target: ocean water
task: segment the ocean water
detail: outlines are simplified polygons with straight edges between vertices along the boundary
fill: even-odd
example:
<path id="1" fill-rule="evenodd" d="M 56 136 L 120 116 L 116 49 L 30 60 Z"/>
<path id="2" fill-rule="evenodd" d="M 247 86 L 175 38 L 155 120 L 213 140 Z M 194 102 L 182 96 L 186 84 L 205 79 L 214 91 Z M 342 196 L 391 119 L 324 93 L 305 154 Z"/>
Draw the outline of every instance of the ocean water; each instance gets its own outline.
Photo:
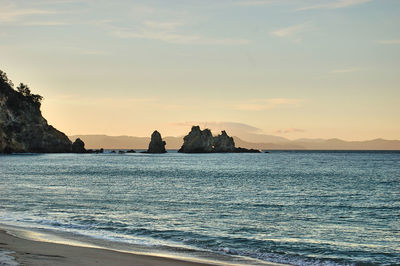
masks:
<path id="1" fill-rule="evenodd" d="M 141 154 L 81 154 L 5 155 L 0 157 L 0 223 L 73 236 L 89 241 L 101 240 L 109 245 L 150 252 L 156 250 L 167 253 L 220 260 L 230 263 L 257 264 L 267 261 L 297 265 L 375 265 L 400 265 L 400 152 L 301 152 L 275 151 L 270 153 L 256 154 L 181 154 L 174 152 L 159 155 Z"/>

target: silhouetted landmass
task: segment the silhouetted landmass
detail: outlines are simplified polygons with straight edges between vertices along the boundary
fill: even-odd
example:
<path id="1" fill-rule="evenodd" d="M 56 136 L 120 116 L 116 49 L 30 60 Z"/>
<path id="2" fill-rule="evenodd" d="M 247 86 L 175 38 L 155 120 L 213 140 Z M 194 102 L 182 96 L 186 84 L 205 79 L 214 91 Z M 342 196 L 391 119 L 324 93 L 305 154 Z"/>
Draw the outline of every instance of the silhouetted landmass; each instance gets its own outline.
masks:
<path id="1" fill-rule="evenodd" d="M 242 147 L 249 149 L 270 150 L 400 150 L 400 140 L 389 140 L 379 139 L 364 141 L 346 141 L 338 139 L 320 139 L 316 140 L 312 139 L 306 139 L 274 143 L 258 142 L 251 142 L 234 136 L 233 138 L 236 145 Z M 74 135 L 69 137 L 72 141 L 79 137 L 85 142 L 86 146 L 91 149 L 98 149 L 103 146 L 106 149 L 129 149 L 133 148 L 147 150 L 150 138 L 146 137 L 120 136 L 94 135 Z M 177 150 L 183 145 L 183 137 L 172 137 L 171 136 L 162 138 L 166 141 L 166 150 Z"/>
<path id="2" fill-rule="evenodd" d="M 299 140 L 289 141 L 281 143 L 254 143 L 248 142 L 238 138 L 235 138 L 235 142 L 242 146 L 249 148 L 253 148 L 265 150 L 400 150 L 400 140 L 390 140 L 378 139 L 363 141 L 346 141 L 338 139 L 331 139 L 309 140 L 305 139 Z"/>
<path id="3" fill-rule="evenodd" d="M 214 142 L 212 134 L 210 130 L 208 129 L 201 130 L 199 126 L 193 126 L 191 130 L 188 135 L 187 135 L 183 138 L 184 142 L 182 146 L 179 150 L 178 152 L 189 153 L 209 153 L 213 152 L 213 144 Z"/>
<path id="4" fill-rule="evenodd" d="M 85 145 L 83 141 L 79 138 L 78 137 L 72 145 L 72 152 L 75 153 L 86 153 Z"/>
<path id="5" fill-rule="evenodd" d="M 160 134 L 157 130 L 152 133 L 151 138 L 148 149 L 146 152 L 147 153 L 166 153 L 166 149 L 165 148 L 166 142 L 162 140 L 161 134 Z"/>
<path id="6" fill-rule="evenodd" d="M 191 130 L 188 135 L 183 138 L 184 142 L 182 146 L 178 151 L 184 153 L 231 153 L 236 152 L 240 153 L 251 152 L 261 152 L 255 149 L 249 150 L 245 148 L 236 148 L 235 143 L 233 138 L 227 135 L 226 131 L 222 131 L 221 134 L 214 137 L 209 129 L 201 130 L 199 126 L 193 126 Z"/>
<path id="7" fill-rule="evenodd" d="M 0 153 L 22 153 L 26 152 L 39 153 L 49 153 L 72 152 L 72 143 L 65 134 L 59 131 L 47 123 L 43 117 L 40 110 L 42 96 L 36 94 L 32 94 L 28 86 L 21 83 L 14 91 L 14 86 L 5 73 L 0 70 Z"/>

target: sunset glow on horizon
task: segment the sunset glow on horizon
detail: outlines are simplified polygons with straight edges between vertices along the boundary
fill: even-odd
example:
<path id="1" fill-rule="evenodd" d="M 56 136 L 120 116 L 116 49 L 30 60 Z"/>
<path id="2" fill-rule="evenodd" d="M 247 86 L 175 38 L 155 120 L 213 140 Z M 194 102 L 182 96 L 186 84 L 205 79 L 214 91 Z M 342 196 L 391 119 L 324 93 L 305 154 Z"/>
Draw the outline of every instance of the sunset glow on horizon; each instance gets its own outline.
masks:
<path id="1" fill-rule="evenodd" d="M 339 138 L 347 140 L 363 140 L 379 138 L 400 139 L 400 1 L 392 0 L 279 0 L 162 1 L 46 0 L 22 1 L 0 0 L 0 49 L 1 68 L 16 85 L 22 82 L 29 85 L 32 91 L 43 96 L 42 113 L 49 123 L 69 135 L 94 134 L 148 136 L 156 129 L 164 136 L 182 136 L 189 132 L 191 125 L 198 124 L 216 131 L 225 129 L 234 136 L 238 132 L 274 135 L 290 139 L 305 138 Z"/>

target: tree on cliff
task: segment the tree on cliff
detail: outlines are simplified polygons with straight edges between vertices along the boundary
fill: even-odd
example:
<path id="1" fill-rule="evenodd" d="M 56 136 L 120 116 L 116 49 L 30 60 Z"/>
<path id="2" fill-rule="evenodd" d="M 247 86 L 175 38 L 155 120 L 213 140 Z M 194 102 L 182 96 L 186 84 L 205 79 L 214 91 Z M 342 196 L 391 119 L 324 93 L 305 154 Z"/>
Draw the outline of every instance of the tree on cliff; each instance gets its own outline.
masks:
<path id="1" fill-rule="evenodd" d="M 1 70 L 0 71 L 0 84 L 2 89 L 4 85 L 7 85 L 12 88 L 14 87 L 14 85 L 11 80 L 9 80 L 6 73 Z"/>
<path id="2" fill-rule="evenodd" d="M 40 95 L 36 94 L 32 94 L 30 89 L 29 86 L 22 83 L 20 83 L 20 84 L 16 89 L 17 94 L 10 94 L 7 102 L 10 107 L 14 109 L 14 110 L 19 108 L 20 107 L 20 103 L 19 103 L 22 96 L 27 102 L 28 102 L 32 103 L 38 107 L 40 108 L 43 97 Z M 8 78 L 6 73 L 5 72 L 0 70 L 0 91 L 4 91 L 3 92 L 8 90 L 15 91 L 13 82 Z"/>
<path id="3" fill-rule="evenodd" d="M 22 83 L 19 83 L 21 84 L 17 87 L 17 91 L 23 95 L 25 97 L 30 100 L 34 103 L 39 105 L 40 107 L 41 102 L 43 99 L 44 98 L 40 95 L 36 94 L 32 94 L 28 85 L 26 85 Z"/>

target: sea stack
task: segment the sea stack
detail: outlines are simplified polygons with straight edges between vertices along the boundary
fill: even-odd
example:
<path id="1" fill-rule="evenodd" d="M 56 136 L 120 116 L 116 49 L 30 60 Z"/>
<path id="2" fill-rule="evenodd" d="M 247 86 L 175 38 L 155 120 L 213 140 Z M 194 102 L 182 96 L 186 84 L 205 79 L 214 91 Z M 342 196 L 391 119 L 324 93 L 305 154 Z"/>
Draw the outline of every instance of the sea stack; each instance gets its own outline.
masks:
<path id="1" fill-rule="evenodd" d="M 214 142 L 214 152 L 224 153 L 229 152 L 235 152 L 235 145 L 234 141 L 232 137 L 228 136 L 225 130 L 223 130 L 220 135 L 217 136 L 213 138 Z"/>
<path id="2" fill-rule="evenodd" d="M 79 138 L 78 137 L 72 145 L 72 152 L 75 153 L 86 153 L 86 150 L 84 146 L 85 146 L 84 142 Z"/>
<path id="3" fill-rule="evenodd" d="M 208 129 L 201 130 L 199 126 L 193 126 L 191 130 L 188 135 L 184 137 L 184 142 L 182 146 L 178 152 L 187 153 L 210 153 L 214 151 L 213 148 L 214 141 L 213 138 L 211 131 Z"/>
<path id="4" fill-rule="evenodd" d="M 6 74 L 0 70 L 0 153 L 25 153 L 29 152 L 36 153 L 63 153 L 72 151 L 72 143 L 65 134 L 59 131 L 47 123 L 46 119 L 43 118 L 40 109 L 42 97 L 40 95 L 32 94 L 28 86 L 21 83 L 15 91 L 12 82 L 8 79 Z"/>
<path id="5" fill-rule="evenodd" d="M 258 150 L 242 148 L 236 148 L 233 137 L 228 136 L 225 130 L 222 131 L 220 135 L 213 137 L 211 131 L 208 129 L 201 130 L 199 126 L 193 126 L 191 130 L 188 135 L 184 137 L 184 142 L 182 146 L 178 152 L 187 153 L 259 153 L 260 151 Z"/>
<path id="6" fill-rule="evenodd" d="M 147 149 L 146 153 L 166 153 L 166 149 L 165 148 L 166 142 L 162 140 L 161 134 L 156 130 L 152 133 L 151 138 L 151 142 L 150 140 L 148 151 Z"/>

